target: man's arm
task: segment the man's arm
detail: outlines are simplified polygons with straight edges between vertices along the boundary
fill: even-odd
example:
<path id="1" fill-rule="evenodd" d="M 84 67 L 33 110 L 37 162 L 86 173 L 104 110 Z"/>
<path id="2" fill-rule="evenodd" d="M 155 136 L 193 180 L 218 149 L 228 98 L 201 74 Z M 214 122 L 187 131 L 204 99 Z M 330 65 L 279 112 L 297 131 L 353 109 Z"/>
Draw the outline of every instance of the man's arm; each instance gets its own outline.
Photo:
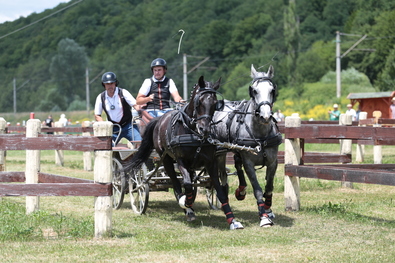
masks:
<path id="1" fill-rule="evenodd" d="M 176 91 L 170 94 L 172 95 L 174 101 L 176 102 L 180 102 L 184 99 L 179 95 L 178 91 Z"/>
<path id="2" fill-rule="evenodd" d="M 139 105 L 143 105 L 148 103 L 149 102 L 153 101 L 154 97 L 154 94 L 152 94 L 149 96 L 147 96 L 141 93 L 138 93 L 136 100 L 136 104 Z"/>
<path id="3" fill-rule="evenodd" d="M 96 115 L 95 113 L 95 120 L 98 121 L 103 121 L 103 117 L 102 119 L 101 115 Z"/>

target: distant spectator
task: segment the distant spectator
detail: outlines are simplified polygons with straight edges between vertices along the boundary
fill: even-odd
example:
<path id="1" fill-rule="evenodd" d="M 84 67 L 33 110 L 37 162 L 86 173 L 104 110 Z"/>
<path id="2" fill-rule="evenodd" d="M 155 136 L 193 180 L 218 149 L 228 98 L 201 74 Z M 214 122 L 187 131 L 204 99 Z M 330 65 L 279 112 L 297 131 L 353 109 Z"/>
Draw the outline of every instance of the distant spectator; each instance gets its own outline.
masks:
<path id="1" fill-rule="evenodd" d="M 346 113 L 348 115 L 352 115 L 352 121 L 356 121 L 357 119 L 357 115 L 356 111 L 352 108 L 352 104 L 347 104 L 347 108 Z"/>
<path id="2" fill-rule="evenodd" d="M 48 127 L 54 127 L 54 123 L 51 115 L 48 115 L 48 117 L 44 122 L 43 120 L 43 124 L 47 126 Z M 53 134 L 53 132 L 47 132 L 47 134 Z"/>
<path id="3" fill-rule="evenodd" d="M 340 111 L 338 109 L 338 104 L 334 104 L 333 107 L 333 111 L 328 111 L 330 120 L 332 121 L 336 121 L 337 120 L 338 122 L 340 115 Z"/>
<path id="4" fill-rule="evenodd" d="M 395 97 L 393 98 L 392 99 L 392 104 L 390 105 L 391 117 L 390 115 L 391 119 L 395 119 Z"/>
<path id="5" fill-rule="evenodd" d="M 66 114 L 61 114 L 59 121 L 62 125 L 64 127 L 66 127 L 68 123 L 68 121 L 65 115 Z"/>
<path id="6" fill-rule="evenodd" d="M 362 105 L 358 104 L 358 110 L 356 112 L 356 121 L 359 121 L 359 117 L 361 110 L 361 106 Z"/>
<path id="7" fill-rule="evenodd" d="M 280 122 L 284 121 L 284 117 L 285 118 L 283 114 L 282 115 L 281 110 L 278 109 L 273 115 L 273 117 L 277 120 L 275 121 Z"/>

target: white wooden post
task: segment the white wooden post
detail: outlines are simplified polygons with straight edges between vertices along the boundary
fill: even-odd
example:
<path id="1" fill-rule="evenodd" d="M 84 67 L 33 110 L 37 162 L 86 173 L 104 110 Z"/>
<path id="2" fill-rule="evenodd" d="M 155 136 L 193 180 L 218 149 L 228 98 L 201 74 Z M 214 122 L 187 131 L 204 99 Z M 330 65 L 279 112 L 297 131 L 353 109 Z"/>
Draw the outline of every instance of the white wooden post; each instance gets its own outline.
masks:
<path id="1" fill-rule="evenodd" d="M 298 211 L 300 208 L 300 181 L 299 177 L 295 176 L 288 176 L 284 175 L 284 186 L 285 208 L 286 211 Z M 285 139 L 285 149 L 284 162 L 286 166 L 288 164 L 293 165 L 300 165 L 301 155 L 300 138 L 295 138 L 293 139 Z M 301 127 L 301 120 L 298 114 L 295 113 L 290 116 L 285 117 L 285 127 Z"/>
<path id="2" fill-rule="evenodd" d="M 55 150 L 55 164 L 59 166 L 64 166 L 64 154 L 63 150 Z M 55 122 L 55 127 L 64 127 L 62 123 L 60 122 Z M 62 135 L 65 133 L 63 132 L 56 132 L 54 134 L 58 135 Z"/>
<path id="3" fill-rule="evenodd" d="M 85 152 L 83 152 L 83 156 L 84 170 L 88 171 L 92 171 L 92 153 L 89 151 Z M 89 127 L 91 124 L 91 122 L 89 121 L 85 121 L 82 123 L 82 127 Z M 83 131 L 82 136 L 90 136 L 90 132 L 84 132 Z"/>
<path id="4" fill-rule="evenodd" d="M 380 145 L 374 145 L 373 148 L 373 152 L 374 164 L 381 164 L 382 162 L 382 146 Z M 382 114 L 381 111 L 375 111 L 373 112 L 373 116 L 375 119 L 375 125 L 374 123 L 373 127 L 380 127 L 383 125 L 379 124 L 378 123 L 378 119 L 381 118 Z"/>
<path id="5" fill-rule="evenodd" d="M 38 174 L 40 170 L 40 150 L 26 150 L 26 165 L 25 172 L 26 184 L 38 184 Z M 39 132 L 41 132 L 41 121 L 37 119 L 28 119 L 26 126 L 26 137 L 38 137 Z M 39 210 L 39 196 L 26 196 L 26 214 L 29 214 Z"/>
<path id="6" fill-rule="evenodd" d="M 340 142 L 340 154 L 352 154 L 352 139 L 341 139 Z M 352 125 L 352 115 L 342 114 L 341 113 L 339 120 L 339 125 L 348 125 L 348 126 Z M 342 187 L 353 188 L 353 183 L 351 182 L 341 182 Z"/>
<path id="7" fill-rule="evenodd" d="M 5 151 L 1 150 L 0 151 L 0 171 L 4 171 L 6 170 L 6 166 Z M 0 134 L 5 134 L 6 124 L 6 122 L 4 118 L 0 117 Z"/>
<path id="8" fill-rule="evenodd" d="M 112 196 L 100 196 L 95 198 L 95 237 L 100 238 L 100 237 L 107 236 L 111 234 L 112 226 Z M 112 150 L 95 150 L 94 173 L 94 179 L 96 183 L 112 183 Z M 112 123 L 107 121 L 103 121 L 101 122 L 96 122 L 93 124 L 94 136 L 112 136 Z"/>
<path id="9" fill-rule="evenodd" d="M 357 144 L 356 153 L 356 162 L 358 162 L 360 163 L 364 161 L 365 147 L 365 145 L 361 144 Z M 367 112 L 360 112 L 359 115 L 359 120 L 366 120 L 367 118 Z M 361 126 L 366 126 L 367 125 L 363 125 Z M 362 125 L 358 125 L 360 126 Z"/>
<path id="10" fill-rule="evenodd" d="M 382 164 L 382 146 L 380 145 L 374 145 L 373 148 L 373 152 L 374 164 Z M 374 124 L 373 127 L 380 127 L 383 125 L 379 124 Z"/>

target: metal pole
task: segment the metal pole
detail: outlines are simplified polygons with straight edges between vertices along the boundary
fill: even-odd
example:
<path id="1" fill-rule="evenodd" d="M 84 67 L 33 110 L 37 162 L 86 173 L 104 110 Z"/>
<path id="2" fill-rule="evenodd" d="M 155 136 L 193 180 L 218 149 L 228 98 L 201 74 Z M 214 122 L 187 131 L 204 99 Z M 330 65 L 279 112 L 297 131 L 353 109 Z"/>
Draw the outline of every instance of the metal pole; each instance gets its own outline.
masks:
<path id="1" fill-rule="evenodd" d="M 183 92 L 184 100 L 186 100 L 188 99 L 187 88 L 187 56 L 184 52 L 183 57 Z"/>
<path id="2" fill-rule="evenodd" d="M 14 115 L 16 112 L 16 78 L 13 78 L 13 101 L 14 111 Z"/>
<path id="3" fill-rule="evenodd" d="M 336 79 L 337 93 L 337 98 L 340 98 L 341 96 L 341 65 L 340 46 L 340 32 L 338 31 L 336 31 Z"/>
<path id="4" fill-rule="evenodd" d="M 89 85 L 89 70 L 87 66 L 86 71 L 86 103 L 87 113 L 89 116 L 90 106 L 90 102 Z"/>

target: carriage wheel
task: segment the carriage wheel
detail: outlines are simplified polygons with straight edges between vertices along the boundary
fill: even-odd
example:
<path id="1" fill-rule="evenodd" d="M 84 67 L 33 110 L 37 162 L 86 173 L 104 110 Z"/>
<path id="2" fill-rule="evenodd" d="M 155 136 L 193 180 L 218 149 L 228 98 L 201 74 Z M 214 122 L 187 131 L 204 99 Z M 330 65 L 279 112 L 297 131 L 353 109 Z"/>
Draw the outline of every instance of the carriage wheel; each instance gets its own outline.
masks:
<path id="1" fill-rule="evenodd" d="M 222 208 L 221 203 L 217 197 L 215 189 L 213 186 L 209 186 L 211 187 L 206 188 L 206 197 L 210 208 L 214 210 L 218 210 Z"/>
<path id="2" fill-rule="evenodd" d="M 148 205 L 149 193 L 149 187 L 148 183 L 144 183 L 144 179 L 146 174 L 147 174 L 147 168 L 145 164 L 143 164 L 140 169 L 137 173 L 130 177 L 129 182 L 129 190 L 131 201 L 131 206 L 134 212 L 138 214 L 143 214 L 146 210 Z"/>
<path id="3" fill-rule="evenodd" d="M 126 186 L 126 182 L 125 175 L 122 165 L 118 159 L 114 158 L 112 158 L 112 169 L 113 177 L 112 181 L 113 195 L 113 208 L 115 209 L 119 209 L 122 205 L 123 203 Z"/>

